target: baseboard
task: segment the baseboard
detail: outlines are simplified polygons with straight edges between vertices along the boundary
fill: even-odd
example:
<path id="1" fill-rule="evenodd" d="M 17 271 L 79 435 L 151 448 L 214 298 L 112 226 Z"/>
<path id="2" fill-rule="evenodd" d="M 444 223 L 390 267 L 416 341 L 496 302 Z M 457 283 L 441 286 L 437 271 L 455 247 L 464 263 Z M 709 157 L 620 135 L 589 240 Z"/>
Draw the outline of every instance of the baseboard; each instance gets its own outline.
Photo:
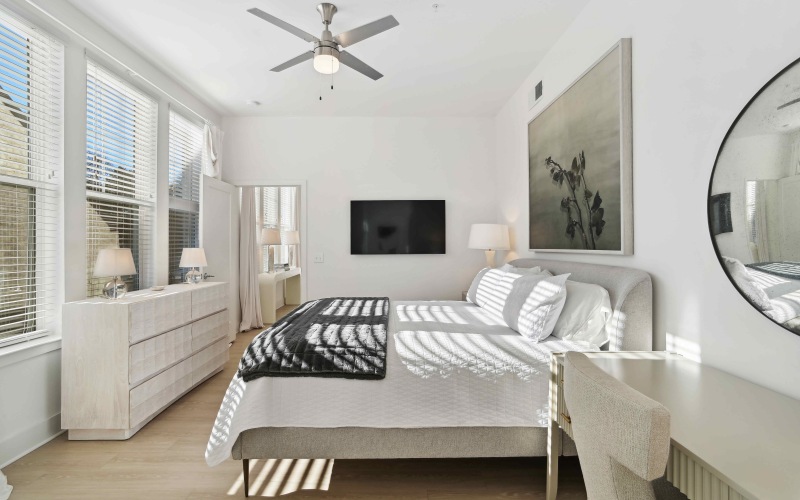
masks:
<path id="1" fill-rule="evenodd" d="M 0 443 L 0 469 L 5 467 L 52 440 L 64 432 L 61 428 L 61 414 L 59 413 L 51 417 L 35 424 L 11 436 Z"/>

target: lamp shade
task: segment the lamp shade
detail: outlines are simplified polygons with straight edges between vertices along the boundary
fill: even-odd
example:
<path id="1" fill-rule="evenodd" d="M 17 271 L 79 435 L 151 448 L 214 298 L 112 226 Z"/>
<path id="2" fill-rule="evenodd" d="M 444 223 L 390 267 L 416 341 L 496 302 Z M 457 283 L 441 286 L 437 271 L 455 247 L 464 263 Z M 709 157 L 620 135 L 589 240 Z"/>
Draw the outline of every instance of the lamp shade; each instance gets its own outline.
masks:
<path id="1" fill-rule="evenodd" d="M 277 245 L 281 244 L 281 235 L 279 229 L 267 228 L 263 228 L 261 234 L 261 245 Z"/>
<path id="2" fill-rule="evenodd" d="M 473 249 L 496 250 L 509 250 L 509 233 L 507 225 L 495 224 L 472 224 L 469 236 L 468 247 Z"/>
<path id="3" fill-rule="evenodd" d="M 197 267 L 203 267 L 207 266 L 206 256 L 203 248 L 183 248 L 181 258 L 179 265 L 180 268 Z"/>
<path id="4" fill-rule="evenodd" d="M 290 231 L 285 231 L 281 233 L 281 244 L 288 245 L 296 245 L 300 243 L 299 231 L 294 230 Z"/>
<path id="5" fill-rule="evenodd" d="M 95 264 L 93 272 L 93 277 L 105 277 L 129 275 L 135 275 L 137 272 L 131 250 L 127 248 L 107 248 L 99 251 Z"/>

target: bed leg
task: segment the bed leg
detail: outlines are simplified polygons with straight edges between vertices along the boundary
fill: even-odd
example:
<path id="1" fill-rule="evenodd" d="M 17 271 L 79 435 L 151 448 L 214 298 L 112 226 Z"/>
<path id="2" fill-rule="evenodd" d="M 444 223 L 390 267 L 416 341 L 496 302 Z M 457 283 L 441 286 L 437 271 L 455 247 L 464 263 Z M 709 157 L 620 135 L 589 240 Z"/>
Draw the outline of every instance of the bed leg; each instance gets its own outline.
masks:
<path id="1" fill-rule="evenodd" d="M 242 464 L 243 462 L 243 473 L 244 493 L 245 497 L 249 497 L 249 459 L 243 459 Z"/>

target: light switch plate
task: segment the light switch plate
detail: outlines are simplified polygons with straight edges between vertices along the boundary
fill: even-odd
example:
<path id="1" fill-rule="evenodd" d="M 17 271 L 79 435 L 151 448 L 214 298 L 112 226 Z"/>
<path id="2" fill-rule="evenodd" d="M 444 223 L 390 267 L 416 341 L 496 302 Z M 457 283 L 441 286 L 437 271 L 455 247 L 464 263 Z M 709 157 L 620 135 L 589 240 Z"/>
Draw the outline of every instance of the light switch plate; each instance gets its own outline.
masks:
<path id="1" fill-rule="evenodd" d="M 314 263 L 324 263 L 324 253 L 318 253 L 314 255 Z"/>

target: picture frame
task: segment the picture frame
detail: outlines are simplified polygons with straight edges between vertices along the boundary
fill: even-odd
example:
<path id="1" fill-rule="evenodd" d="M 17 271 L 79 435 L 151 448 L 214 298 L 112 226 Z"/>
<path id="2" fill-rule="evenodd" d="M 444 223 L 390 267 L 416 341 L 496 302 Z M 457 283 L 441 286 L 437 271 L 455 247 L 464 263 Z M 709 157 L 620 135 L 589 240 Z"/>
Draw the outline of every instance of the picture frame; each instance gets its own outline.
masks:
<path id="1" fill-rule="evenodd" d="M 528 122 L 528 211 L 529 249 L 534 252 L 580 253 L 622 255 L 633 255 L 632 130 L 632 40 L 624 37 Z"/>

